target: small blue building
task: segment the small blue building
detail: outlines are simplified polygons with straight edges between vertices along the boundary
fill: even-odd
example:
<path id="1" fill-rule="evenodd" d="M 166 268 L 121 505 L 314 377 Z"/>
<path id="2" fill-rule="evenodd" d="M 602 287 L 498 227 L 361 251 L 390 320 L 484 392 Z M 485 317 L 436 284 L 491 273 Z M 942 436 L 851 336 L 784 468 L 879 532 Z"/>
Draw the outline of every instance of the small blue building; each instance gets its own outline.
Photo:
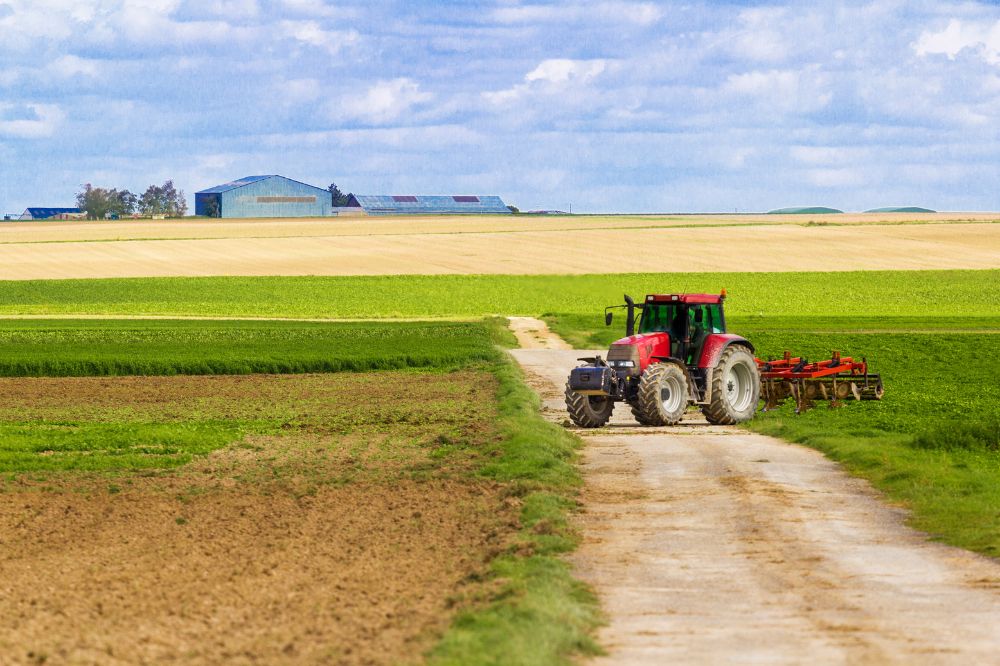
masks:
<path id="1" fill-rule="evenodd" d="M 348 207 L 361 207 L 368 215 L 423 214 L 511 214 L 510 210 L 499 196 L 457 195 L 355 195 L 349 196 Z"/>
<path id="2" fill-rule="evenodd" d="M 289 217 L 321 217 L 333 215 L 331 193 L 327 190 L 277 175 L 247 176 L 235 181 L 200 191 L 195 194 L 195 214 L 204 216 L 230 218 Z"/>
<path id="3" fill-rule="evenodd" d="M 29 207 L 23 212 L 19 218 L 21 220 L 69 219 L 79 218 L 84 216 L 83 211 L 77 207 L 70 208 L 64 207 Z"/>

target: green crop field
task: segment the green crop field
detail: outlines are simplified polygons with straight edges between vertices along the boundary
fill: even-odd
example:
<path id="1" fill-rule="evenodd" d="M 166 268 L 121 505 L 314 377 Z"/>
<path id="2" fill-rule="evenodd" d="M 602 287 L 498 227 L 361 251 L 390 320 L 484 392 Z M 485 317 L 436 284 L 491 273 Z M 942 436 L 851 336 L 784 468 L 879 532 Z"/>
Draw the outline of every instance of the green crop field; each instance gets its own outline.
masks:
<path id="1" fill-rule="evenodd" d="M 474 361 L 496 360 L 495 328 L 467 322 L 327 323 L 271 321 L 147 320 L 0 320 L 0 376 L 69 376 L 282 373 L 358 371 L 406 368 L 447 368 Z"/>
<path id="2" fill-rule="evenodd" d="M 743 317 L 834 316 L 852 318 L 919 317 L 933 320 L 972 316 L 1000 322 L 1000 270 L 983 271 L 887 271 L 831 273 L 772 273 L 620 274 L 569 276 L 502 276 L 238 277 L 118 279 L 0 282 L 0 314 L 193 315 L 215 317 L 314 317 L 345 318 L 454 317 L 477 318 L 487 315 L 537 315 L 545 313 L 598 314 L 605 305 L 620 303 L 624 291 L 636 297 L 655 292 L 715 292 L 727 288 L 729 315 Z"/>

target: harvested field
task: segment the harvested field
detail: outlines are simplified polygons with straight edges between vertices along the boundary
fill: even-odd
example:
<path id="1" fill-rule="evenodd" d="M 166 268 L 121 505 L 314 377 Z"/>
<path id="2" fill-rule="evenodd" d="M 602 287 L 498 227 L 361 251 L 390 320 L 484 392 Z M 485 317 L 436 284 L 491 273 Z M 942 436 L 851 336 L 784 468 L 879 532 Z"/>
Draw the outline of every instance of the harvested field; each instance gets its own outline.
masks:
<path id="1" fill-rule="evenodd" d="M 525 226 L 517 232 L 472 230 L 490 224 L 479 219 L 458 218 L 446 221 L 448 230 L 422 231 L 410 220 L 398 221 L 393 233 L 341 234 L 326 231 L 325 225 L 368 224 L 364 222 L 321 222 L 306 235 L 267 235 L 191 238 L 192 231 L 185 225 L 182 239 L 82 241 L 73 236 L 92 231 L 69 226 L 66 240 L 56 234 L 48 239 L 66 242 L 8 242 L 0 245 L 0 279 L 19 279 L 239 275 L 339 275 L 592 273 L 618 269 L 609 252 L 614 248 L 629 248 L 628 271 L 672 272 L 711 271 L 738 268 L 744 271 L 766 271 L 1000 268 L 1000 225 L 987 222 L 944 224 L 872 224 L 837 226 L 825 219 L 811 227 L 800 218 L 797 224 L 689 227 L 634 228 L 634 222 L 616 228 L 596 227 L 543 230 L 546 219 L 513 222 Z M 377 220 L 383 232 L 390 222 Z M 684 257 L 684 261 L 667 261 L 666 257 Z M 272 224 L 271 233 L 282 232 Z"/>
<path id="2" fill-rule="evenodd" d="M 431 234 L 546 231 L 757 225 L 851 225 L 993 223 L 1000 222 L 1000 213 L 963 213 L 905 214 L 883 213 L 877 214 L 794 215 L 613 215 L 565 216 L 432 216 L 258 219 L 179 220 L 163 221 L 50 221 L 14 222 L 0 225 L 0 243 L 43 243 L 48 242 L 159 239 L 260 238 Z"/>
<path id="3" fill-rule="evenodd" d="M 475 584 L 518 526 L 516 503 L 505 500 L 502 485 L 472 476 L 475 463 L 496 442 L 493 375 L 470 370 L 446 374 L 391 372 L 367 375 L 117 378 L 33 378 L 0 380 L 3 421 L 44 427 L 45 423 L 171 423 L 182 429 L 193 422 L 255 424 L 236 441 L 173 471 L 6 474 L 0 478 L 0 617 L 0 663 L 138 663 L 161 660 L 188 663 L 397 663 L 414 661 L 435 642 L 465 598 L 483 593 Z"/>

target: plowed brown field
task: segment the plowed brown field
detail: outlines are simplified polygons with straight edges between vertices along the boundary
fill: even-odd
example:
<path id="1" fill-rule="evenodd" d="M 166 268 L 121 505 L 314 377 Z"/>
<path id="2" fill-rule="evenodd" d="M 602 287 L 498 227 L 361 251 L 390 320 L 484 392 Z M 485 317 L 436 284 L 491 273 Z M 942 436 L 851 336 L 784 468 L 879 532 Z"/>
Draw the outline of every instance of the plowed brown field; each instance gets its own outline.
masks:
<path id="1" fill-rule="evenodd" d="M 904 216 L 872 215 L 780 216 L 675 216 L 357 218 L 317 220 L 267 220 L 87 223 L 83 222 L 21 223 L 0 226 L 0 279 L 20 279 L 226 275 L 334 275 L 496 273 L 518 274 L 599 272 L 619 269 L 610 257 L 628 257 L 627 270 L 652 272 L 741 270 L 758 271 L 984 268 L 1000 268 L 1000 225 L 995 214 Z"/>
<path id="2" fill-rule="evenodd" d="M 474 372 L 434 374 L 384 372 L 376 383 L 364 375 L 119 378 L 5 379 L 0 382 L 4 421 L 176 421 L 281 417 L 279 433 L 250 436 L 176 471 L 0 477 L 0 663 L 333 663 L 358 664 L 415 662 L 446 626 L 464 598 L 478 593 L 474 583 L 517 526 L 517 511 L 497 484 L 469 476 L 478 443 L 495 437 L 485 417 L 492 409 L 492 376 Z M 454 457 L 432 455 L 442 438 L 466 437 L 472 448 Z M 351 397 L 365 394 L 363 409 Z M 392 414 L 398 423 L 390 428 L 384 425 Z"/>

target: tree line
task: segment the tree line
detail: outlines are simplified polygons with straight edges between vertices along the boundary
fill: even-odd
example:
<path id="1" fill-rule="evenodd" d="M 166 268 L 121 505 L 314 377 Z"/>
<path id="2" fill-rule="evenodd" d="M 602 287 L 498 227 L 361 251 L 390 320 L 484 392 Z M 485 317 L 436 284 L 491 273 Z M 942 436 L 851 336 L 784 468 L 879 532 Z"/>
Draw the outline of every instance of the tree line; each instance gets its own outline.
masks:
<path id="1" fill-rule="evenodd" d="M 88 219 L 105 219 L 109 217 L 123 217 L 138 213 L 142 215 L 163 215 L 169 217 L 183 217 L 188 209 L 183 190 L 177 190 L 170 179 L 159 186 L 151 184 L 142 195 L 137 195 L 126 189 L 110 189 L 93 186 L 89 183 L 82 185 L 82 190 L 76 194 L 77 205 L 86 215 Z"/>

